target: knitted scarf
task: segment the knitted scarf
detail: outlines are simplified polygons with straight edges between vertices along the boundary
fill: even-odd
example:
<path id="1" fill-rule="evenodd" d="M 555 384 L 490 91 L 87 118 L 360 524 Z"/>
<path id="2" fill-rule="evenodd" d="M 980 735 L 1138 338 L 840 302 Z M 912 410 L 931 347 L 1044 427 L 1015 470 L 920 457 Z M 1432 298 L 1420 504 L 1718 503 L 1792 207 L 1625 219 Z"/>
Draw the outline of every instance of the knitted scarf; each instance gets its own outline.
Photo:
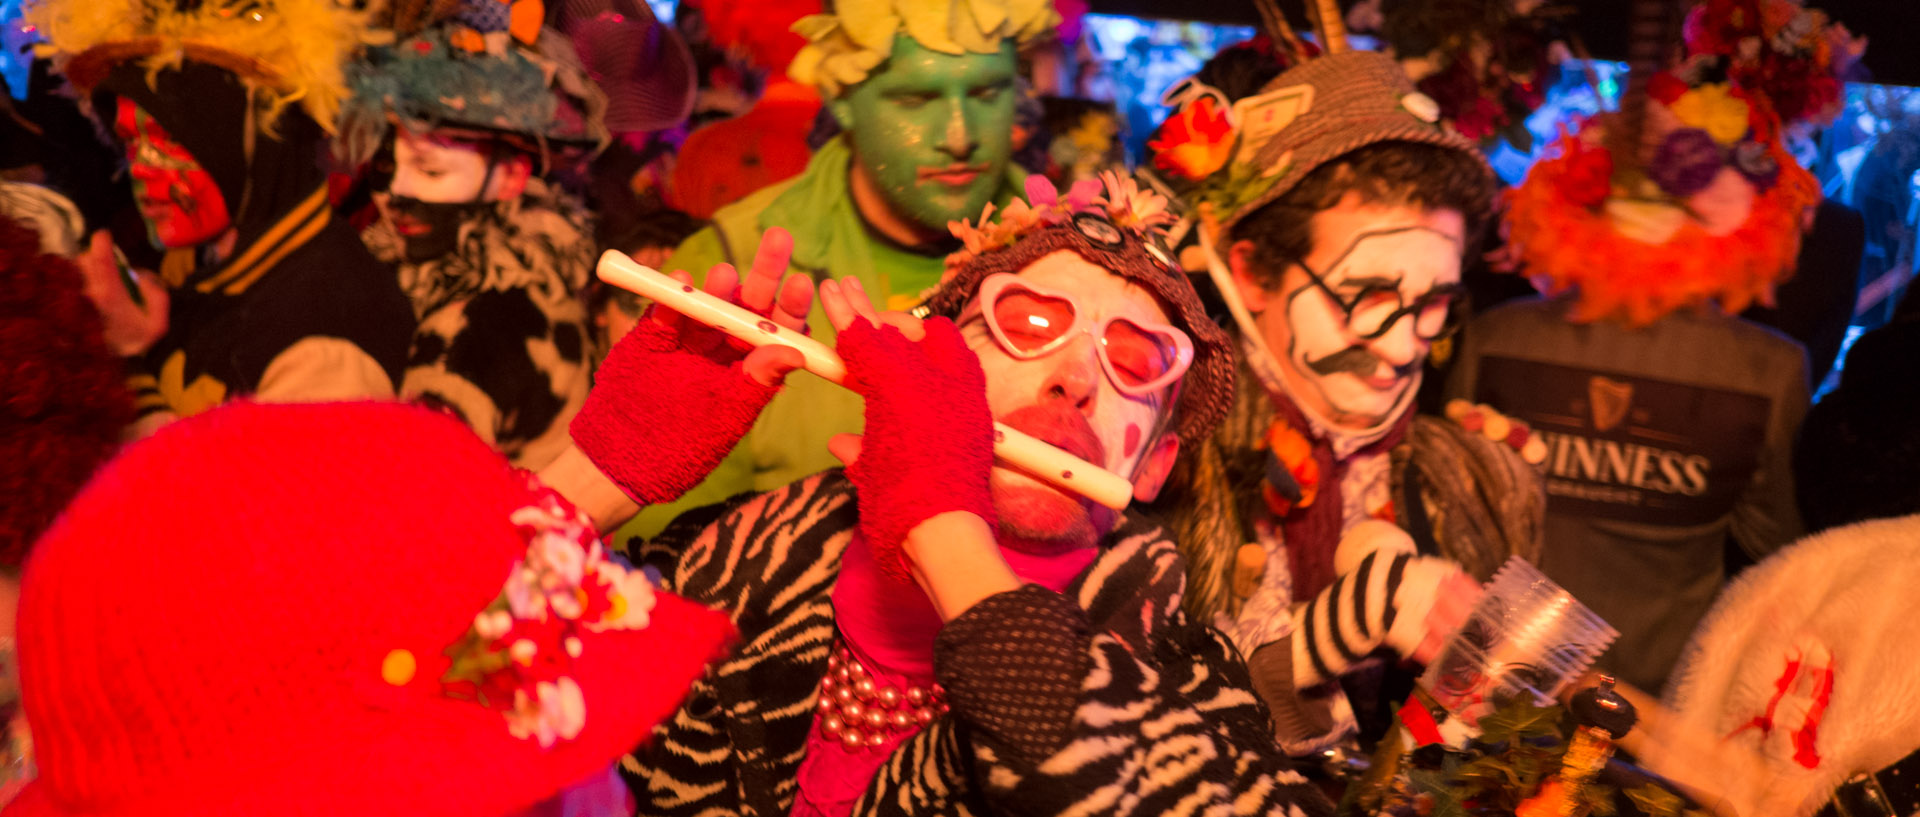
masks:
<path id="1" fill-rule="evenodd" d="M 1381 436 L 1340 458 L 1332 445 L 1285 393 L 1266 388 L 1241 355 L 1232 409 L 1213 436 L 1179 463 L 1169 484 L 1179 489 L 1167 491 L 1153 506 L 1166 520 L 1188 563 L 1189 589 L 1185 604 L 1190 615 L 1212 622 L 1217 614 L 1236 615 L 1241 602 L 1232 591 L 1236 555 L 1241 546 L 1258 540 L 1254 521 L 1264 518 L 1276 523 L 1286 546 L 1294 599 L 1309 598 L 1334 581 L 1333 559 L 1344 525 L 1343 484 L 1349 463 L 1356 458 L 1389 451 L 1405 440 L 1414 412 L 1406 410 Z M 1275 520 L 1261 493 L 1272 455 L 1262 443 L 1275 421 L 1286 422 L 1308 438 L 1320 477 L 1318 495 L 1311 503 Z"/>

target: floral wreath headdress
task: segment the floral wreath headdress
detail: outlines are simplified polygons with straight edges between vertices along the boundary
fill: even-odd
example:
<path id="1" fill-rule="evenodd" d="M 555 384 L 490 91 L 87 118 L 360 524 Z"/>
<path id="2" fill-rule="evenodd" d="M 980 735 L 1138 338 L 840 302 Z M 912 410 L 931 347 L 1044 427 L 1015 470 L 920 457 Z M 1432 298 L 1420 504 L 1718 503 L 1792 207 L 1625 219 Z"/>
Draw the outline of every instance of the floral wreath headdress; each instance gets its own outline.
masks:
<path id="1" fill-rule="evenodd" d="M 1683 31 L 1687 54 L 1712 58 L 1723 67 L 1732 83 L 1749 91 L 1750 102 L 1769 106 L 1783 125 L 1807 123 L 1819 125 L 1831 122 L 1842 108 L 1840 75 L 1862 57 L 1867 43 L 1817 9 L 1806 8 L 1793 0 L 1707 0 L 1689 11 Z"/>
<path id="2" fill-rule="evenodd" d="M 1082 180 L 1072 185 L 1064 197 L 1047 178 L 1036 174 L 1027 177 L 1024 198 L 1015 197 L 995 215 L 995 206 L 989 202 L 978 219 L 949 221 L 948 231 L 962 242 L 962 249 L 947 256 L 946 270 L 954 271 L 980 255 L 1009 248 L 1026 235 L 1093 215 L 1111 226 L 1106 228 L 1088 224 L 1082 230 L 1119 229 L 1133 232 L 1161 264 L 1176 270 L 1170 256 L 1159 242 L 1159 234 L 1176 219 L 1166 198 L 1153 191 L 1141 189 L 1135 180 L 1108 169 L 1101 172 L 1098 180 Z"/>
<path id="3" fill-rule="evenodd" d="M 1543 290 L 1574 297 L 1569 319 L 1579 322 L 1610 319 L 1641 327 L 1681 308 L 1717 308 L 1736 315 L 1753 303 L 1772 304 L 1774 285 L 1793 271 L 1808 211 L 1821 199 L 1820 185 L 1782 145 L 1780 107 L 1764 86 L 1743 84 L 1742 76 L 1766 81 L 1768 56 L 1694 53 L 1678 66 L 1657 72 L 1659 47 L 1636 46 L 1648 55 L 1634 61 L 1635 76 L 1618 112 L 1594 118 L 1556 143 L 1556 154 L 1536 164 L 1522 185 L 1508 192 L 1507 228 L 1519 259 Z M 1719 41 L 1690 35 L 1719 29 L 1717 2 L 1695 10 L 1687 23 L 1689 45 Z M 1815 115 L 1825 104 L 1819 94 L 1796 94 L 1786 106 L 1802 116 Z M 1780 43 L 1825 42 L 1825 33 L 1802 32 Z M 1824 19 L 1808 12 L 1790 17 L 1807 24 Z M 1753 12 L 1753 0 L 1736 0 Z M 1776 35 L 1801 30 L 1783 26 Z"/>
<path id="4" fill-rule="evenodd" d="M 952 55 L 997 53 L 1008 38 L 1023 46 L 1052 31 L 1060 19 L 1050 0 L 836 0 L 834 13 L 810 15 L 793 24 L 792 30 L 808 40 L 787 68 L 790 77 L 801 84 L 817 87 L 825 98 L 836 98 L 865 79 L 890 56 L 897 34 L 905 34 L 929 50 Z"/>

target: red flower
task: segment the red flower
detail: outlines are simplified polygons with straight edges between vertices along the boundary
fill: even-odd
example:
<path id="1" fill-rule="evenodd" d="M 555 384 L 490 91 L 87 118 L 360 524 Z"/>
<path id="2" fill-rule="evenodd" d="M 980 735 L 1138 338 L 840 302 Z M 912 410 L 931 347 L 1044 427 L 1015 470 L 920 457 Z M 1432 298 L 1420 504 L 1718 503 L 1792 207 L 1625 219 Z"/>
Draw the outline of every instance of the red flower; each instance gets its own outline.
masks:
<path id="1" fill-rule="evenodd" d="M 1607 199 L 1611 191 L 1611 178 L 1614 170 L 1611 154 L 1604 148 L 1591 147 L 1574 140 L 1572 151 L 1564 160 L 1563 172 L 1558 185 L 1563 195 L 1570 201 L 1583 207 L 1597 207 Z"/>
<path id="2" fill-rule="evenodd" d="M 583 579 L 582 586 L 584 593 L 583 610 L 579 620 L 585 622 L 599 622 L 614 607 L 611 596 L 611 589 L 607 579 L 597 571 L 588 573 Z"/>
<path id="3" fill-rule="evenodd" d="M 1650 96 L 1661 104 L 1670 106 L 1689 90 L 1688 84 L 1670 72 L 1661 72 L 1650 78 L 1647 90 Z"/>
<path id="4" fill-rule="evenodd" d="M 1161 169 L 1175 173 L 1190 181 L 1203 179 L 1224 166 L 1228 159 L 1233 145 L 1234 131 L 1227 117 L 1227 110 L 1217 105 L 1214 97 L 1208 95 L 1197 98 L 1169 117 L 1161 127 L 1159 138 L 1149 142 L 1149 147 L 1155 151 L 1154 164 Z"/>

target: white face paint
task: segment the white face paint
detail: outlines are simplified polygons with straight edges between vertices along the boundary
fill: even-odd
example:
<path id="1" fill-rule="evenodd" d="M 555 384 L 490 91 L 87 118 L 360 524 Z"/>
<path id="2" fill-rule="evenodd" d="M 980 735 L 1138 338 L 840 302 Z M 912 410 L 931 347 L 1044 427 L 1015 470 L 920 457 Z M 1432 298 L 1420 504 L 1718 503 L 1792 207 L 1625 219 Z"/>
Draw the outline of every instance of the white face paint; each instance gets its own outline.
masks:
<path id="1" fill-rule="evenodd" d="M 1030 359 L 1014 358 L 994 340 L 976 302 L 964 310 L 957 323 L 967 343 L 979 356 L 988 386 L 988 404 L 996 419 L 1119 474 L 1157 485 L 1171 465 L 1171 455 L 1159 460 L 1152 455 L 1163 439 L 1172 440 L 1172 432 L 1163 429 L 1175 387 L 1142 396 L 1120 392 L 1103 369 L 1095 338 L 1082 334 L 1054 352 Z M 1002 532 L 1020 541 L 1016 549 L 1085 547 L 1110 529 L 1115 520 L 1110 510 L 1002 466 L 996 466 L 990 479 Z M 1069 293 L 1091 321 L 1121 316 L 1146 325 L 1168 325 L 1172 320 L 1151 293 L 1065 249 L 1043 256 L 1019 272 L 1020 277 L 1049 290 Z"/>
<path id="2" fill-rule="evenodd" d="M 488 181 L 488 155 L 478 144 L 426 134 L 416 134 L 403 128 L 399 130 L 394 146 L 395 171 L 390 188 L 391 194 L 431 203 L 466 203 L 480 200 Z"/>
<path id="3" fill-rule="evenodd" d="M 1287 266 L 1278 288 L 1264 292 L 1265 307 L 1256 318 L 1266 344 L 1282 362 L 1280 374 L 1284 386 L 1299 407 L 1343 429 L 1366 430 L 1396 419 L 1407 406 L 1430 344 L 1418 336 L 1415 315 L 1404 315 L 1379 336 L 1368 340 L 1355 331 L 1341 302 L 1355 305 L 1354 315 L 1391 313 L 1398 304 L 1412 304 L 1437 287 L 1459 283 L 1465 220 L 1453 210 L 1432 211 L 1404 205 L 1362 205 L 1351 193 L 1336 206 L 1316 214 L 1312 227 L 1314 247 L 1305 264 L 1320 273 L 1324 290 L 1299 263 Z"/>

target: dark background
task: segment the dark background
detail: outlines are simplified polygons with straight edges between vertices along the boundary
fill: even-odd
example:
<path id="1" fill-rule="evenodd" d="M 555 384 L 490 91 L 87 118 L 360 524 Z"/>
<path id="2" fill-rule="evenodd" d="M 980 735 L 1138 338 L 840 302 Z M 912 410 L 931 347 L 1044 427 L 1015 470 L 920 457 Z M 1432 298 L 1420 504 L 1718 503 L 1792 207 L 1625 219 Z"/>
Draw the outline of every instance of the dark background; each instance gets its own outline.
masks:
<path id="1" fill-rule="evenodd" d="M 1806 5 L 1823 10 L 1832 18 L 1846 24 L 1852 32 L 1871 37 L 1864 61 L 1877 83 L 1920 86 L 1920 49 L 1912 46 L 1912 39 L 1920 34 L 1920 0 L 1809 0 Z M 1183 19 L 1257 26 L 1258 16 L 1250 0 L 1090 0 L 1091 11 L 1151 18 Z M 1594 56 L 1605 59 L 1625 59 L 1627 0 L 1570 0 L 1577 11 L 1573 18 L 1574 30 Z M 1310 31 L 1301 0 L 1278 0 L 1296 27 Z M 1351 2 L 1340 2 L 1344 9 Z"/>

